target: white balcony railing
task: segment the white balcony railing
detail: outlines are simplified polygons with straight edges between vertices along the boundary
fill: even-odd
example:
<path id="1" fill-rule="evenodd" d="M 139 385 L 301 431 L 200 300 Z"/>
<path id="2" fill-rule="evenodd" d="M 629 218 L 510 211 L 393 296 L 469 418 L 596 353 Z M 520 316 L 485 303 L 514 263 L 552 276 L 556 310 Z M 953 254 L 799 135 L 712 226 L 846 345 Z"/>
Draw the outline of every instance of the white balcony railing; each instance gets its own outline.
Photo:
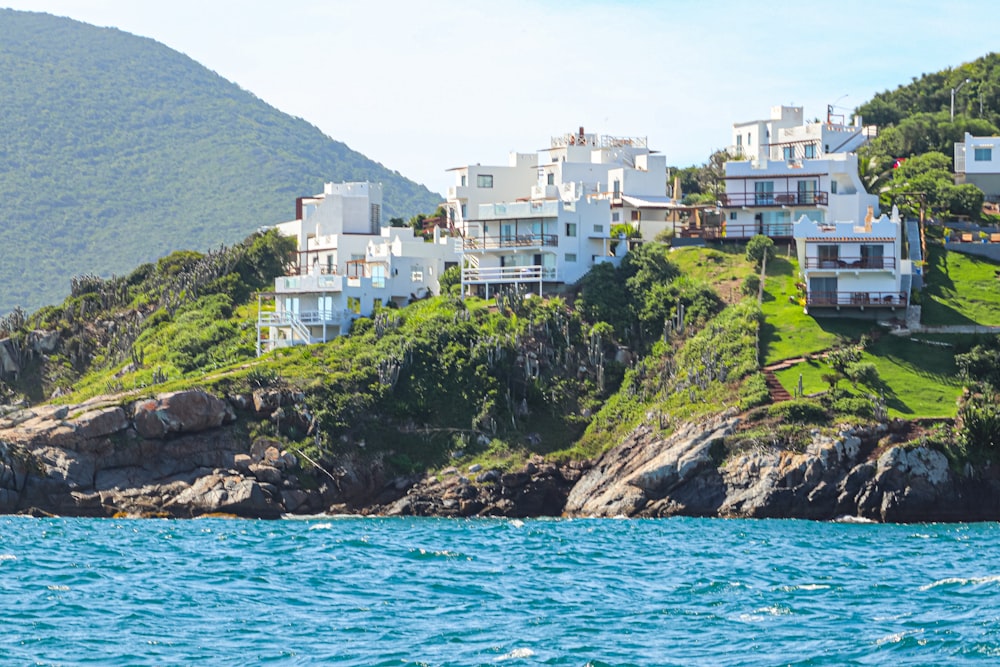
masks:
<path id="1" fill-rule="evenodd" d="M 278 277 L 275 281 L 275 291 L 281 293 L 322 292 L 341 292 L 343 288 L 343 282 L 344 276 L 318 273 L 314 274 Z"/>

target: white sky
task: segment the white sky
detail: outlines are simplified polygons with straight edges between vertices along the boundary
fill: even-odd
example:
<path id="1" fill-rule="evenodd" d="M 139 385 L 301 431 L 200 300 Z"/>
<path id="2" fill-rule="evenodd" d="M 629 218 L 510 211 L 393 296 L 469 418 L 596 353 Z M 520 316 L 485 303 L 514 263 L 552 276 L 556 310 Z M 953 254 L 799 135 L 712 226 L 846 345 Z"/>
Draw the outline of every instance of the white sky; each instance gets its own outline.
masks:
<path id="1" fill-rule="evenodd" d="M 806 2 L 802 0 L 667 0 L 660 1 L 568 0 L 437 1 L 423 0 L 176 0 L 152 2 L 133 0 L 0 0 L 0 6 L 55 14 L 152 38 L 184 53 L 282 111 L 303 118 L 354 149 L 441 193 L 453 182 L 447 168 L 470 163 L 505 164 L 508 151 L 530 152 L 548 145 L 548 138 L 584 126 L 588 132 L 648 137 L 651 147 L 665 153 L 669 165 L 701 164 L 713 150 L 729 144 L 731 123 L 766 117 L 774 104 L 802 104 L 807 118 L 822 117 L 831 102 L 850 109 L 923 73 L 960 65 L 996 49 L 1000 3 L 995 0 L 855 0 Z"/>

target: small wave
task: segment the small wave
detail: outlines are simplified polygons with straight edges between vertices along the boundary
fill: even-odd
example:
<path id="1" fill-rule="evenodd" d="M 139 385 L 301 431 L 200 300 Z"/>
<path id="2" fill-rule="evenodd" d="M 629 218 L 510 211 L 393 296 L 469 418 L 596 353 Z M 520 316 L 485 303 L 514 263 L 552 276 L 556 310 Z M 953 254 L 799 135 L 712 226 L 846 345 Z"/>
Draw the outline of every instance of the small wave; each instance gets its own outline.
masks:
<path id="1" fill-rule="evenodd" d="M 64 585 L 49 585 L 47 590 L 58 591 L 69 591 L 71 587 Z"/>
<path id="2" fill-rule="evenodd" d="M 954 577 L 942 579 L 921 587 L 919 590 L 925 591 L 942 586 L 958 586 L 988 584 L 1000 584 L 1000 575 L 991 575 L 993 576 L 970 578 L 964 578 Z"/>
<path id="3" fill-rule="evenodd" d="M 462 553 L 447 550 L 431 551 L 421 548 L 417 549 L 410 549 L 409 555 L 417 559 L 425 559 L 441 557 L 451 559 L 464 557 Z"/>
<path id="4" fill-rule="evenodd" d="M 312 531 L 313 530 L 329 530 L 333 528 L 333 524 L 329 523 L 318 523 L 309 526 L 308 530 Z"/>
<path id="5" fill-rule="evenodd" d="M 524 521 L 523 521 L 519 519 L 514 519 L 509 522 L 510 525 L 514 527 L 519 528 L 523 527 L 525 525 Z"/>
<path id="6" fill-rule="evenodd" d="M 845 523 L 868 524 L 873 524 L 877 521 L 863 517 L 846 515 L 839 516 L 841 517 L 837 517 L 832 521 L 835 523 Z"/>
<path id="7" fill-rule="evenodd" d="M 913 630 L 911 631 L 902 631 L 885 636 L 880 638 L 875 641 L 875 646 L 883 646 L 889 644 L 913 643 L 919 646 L 926 645 L 926 640 L 922 639 L 916 639 L 917 635 L 923 632 L 923 630 Z"/>
<path id="8" fill-rule="evenodd" d="M 535 653 L 529 648 L 516 648 L 508 653 L 498 657 L 493 661 L 498 662 L 515 659 L 522 659 L 534 657 Z"/>
<path id="9" fill-rule="evenodd" d="M 17 557 L 13 554 L 0 554 L 0 562 L 5 561 L 12 561 L 17 559 Z"/>

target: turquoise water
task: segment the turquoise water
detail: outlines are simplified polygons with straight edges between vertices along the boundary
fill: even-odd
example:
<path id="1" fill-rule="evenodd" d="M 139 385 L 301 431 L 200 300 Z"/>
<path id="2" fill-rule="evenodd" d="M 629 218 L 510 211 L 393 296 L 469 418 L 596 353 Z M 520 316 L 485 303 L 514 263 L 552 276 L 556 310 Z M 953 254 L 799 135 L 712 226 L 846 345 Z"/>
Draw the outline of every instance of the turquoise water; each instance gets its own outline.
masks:
<path id="1" fill-rule="evenodd" d="M 0 518 L 0 664 L 104 664 L 577 665 L 843 665 L 1000 664 L 1000 526 L 989 524 L 886 526 L 795 521 L 671 520 L 546 520 L 530 521 L 338 518 L 272 522 L 211 519 L 188 521 Z"/>

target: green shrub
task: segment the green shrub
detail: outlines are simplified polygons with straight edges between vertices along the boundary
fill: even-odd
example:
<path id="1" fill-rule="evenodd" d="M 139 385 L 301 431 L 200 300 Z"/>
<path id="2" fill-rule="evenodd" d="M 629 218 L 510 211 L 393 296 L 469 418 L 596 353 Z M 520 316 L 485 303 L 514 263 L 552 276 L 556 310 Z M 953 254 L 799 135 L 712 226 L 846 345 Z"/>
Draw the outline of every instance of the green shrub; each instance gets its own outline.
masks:
<path id="1" fill-rule="evenodd" d="M 748 296 L 756 296 L 759 292 L 760 284 L 760 280 L 759 276 L 755 274 L 751 274 L 745 278 L 741 286 L 741 293 Z"/>
<path id="2" fill-rule="evenodd" d="M 826 424 L 829 420 L 829 415 L 824 407 L 815 401 L 806 399 L 800 399 L 773 404 L 768 409 L 768 416 L 777 418 L 784 422 L 790 422 L 806 424 Z"/>
<path id="3" fill-rule="evenodd" d="M 769 391 L 766 383 L 766 379 L 763 373 L 757 372 L 748 376 L 743 382 L 740 388 L 740 409 L 744 411 L 754 407 L 766 404 L 770 399 Z"/>

